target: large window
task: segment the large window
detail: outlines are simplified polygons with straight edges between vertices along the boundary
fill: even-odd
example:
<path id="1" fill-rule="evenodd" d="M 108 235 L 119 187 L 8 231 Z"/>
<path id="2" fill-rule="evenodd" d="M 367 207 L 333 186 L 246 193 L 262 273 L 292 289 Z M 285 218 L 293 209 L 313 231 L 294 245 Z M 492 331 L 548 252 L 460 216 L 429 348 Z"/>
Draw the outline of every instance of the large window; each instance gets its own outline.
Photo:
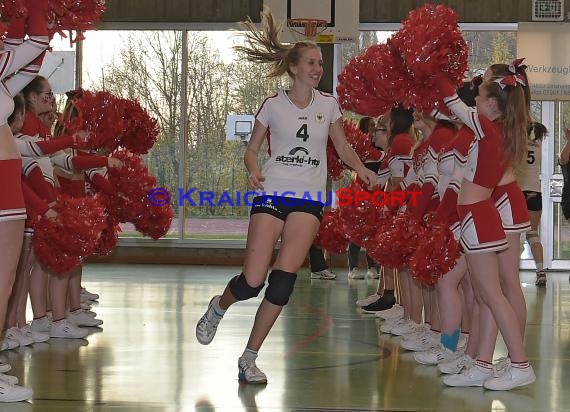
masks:
<path id="1" fill-rule="evenodd" d="M 83 61 L 81 74 L 83 87 L 92 90 L 107 90 L 122 97 L 136 99 L 160 122 L 161 134 L 154 148 L 144 157 L 151 173 L 157 177 L 158 185 L 169 191 L 175 214 L 168 237 L 192 239 L 245 239 L 248 222 L 248 207 L 241 197 L 247 190 L 246 183 L 247 175 L 243 162 L 246 142 L 226 140 L 226 118 L 228 114 L 254 114 L 265 97 L 278 89 L 287 85 L 287 79 L 266 80 L 263 66 L 246 62 L 233 52 L 232 46 L 240 37 L 228 42 L 228 32 L 136 31 L 106 31 L 88 32 L 82 46 Z M 130 224 L 123 224 L 121 237 L 141 237 Z"/>
<path id="2" fill-rule="evenodd" d="M 175 214 L 168 237 L 178 237 L 178 210 L 175 196 L 178 186 L 178 174 L 180 158 L 179 141 L 180 137 L 181 63 L 182 31 L 93 31 L 86 33 L 86 39 L 83 43 L 83 87 L 92 90 L 107 90 L 118 96 L 130 99 L 137 99 L 159 123 L 161 132 L 155 145 L 149 153 L 143 156 L 151 174 L 156 177 L 158 186 L 165 188 L 171 193 Z M 125 237 L 140 236 L 131 224 L 123 224 L 121 235 Z"/>

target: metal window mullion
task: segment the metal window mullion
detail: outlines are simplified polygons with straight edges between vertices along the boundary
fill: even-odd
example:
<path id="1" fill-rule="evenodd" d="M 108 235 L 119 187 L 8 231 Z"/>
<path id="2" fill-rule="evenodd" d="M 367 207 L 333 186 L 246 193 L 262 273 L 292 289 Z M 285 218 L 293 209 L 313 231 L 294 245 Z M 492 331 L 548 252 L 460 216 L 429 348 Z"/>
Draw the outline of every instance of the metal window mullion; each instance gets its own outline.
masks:
<path id="1" fill-rule="evenodd" d="M 186 143 L 188 131 L 186 126 L 187 106 L 187 84 L 188 72 L 187 68 L 188 56 L 188 30 L 183 30 L 182 33 L 181 77 L 180 98 L 181 103 L 180 112 L 179 152 L 178 185 L 179 189 L 184 187 L 184 178 L 186 170 Z M 185 234 L 185 215 L 184 204 L 178 206 L 178 240 L 180 241 L 184 240 Z M 178 194 L 176 192 L 175 199 L 178 199 Z"/>
<path id="2" fill-rule="evenodd" d="M 544 206 L 540 224 L 540 237 L 544 247 L 544 261 L 545 267 L 552 267 L 554 255 L 554 209 L 556 206 L 552 199 L 550 192 L 550 180 L 554 173 L 554 159 L 556 148 L 554 138 L 545 138 L 542 149 L 541 180 L 541 185 Z M 544 101 L 542 104 L 542 116 L 541 121 L 548 129 L 552 131 L 551 135 L 554 135 L 555 115 L 555 103 L 550 101 Z"/>

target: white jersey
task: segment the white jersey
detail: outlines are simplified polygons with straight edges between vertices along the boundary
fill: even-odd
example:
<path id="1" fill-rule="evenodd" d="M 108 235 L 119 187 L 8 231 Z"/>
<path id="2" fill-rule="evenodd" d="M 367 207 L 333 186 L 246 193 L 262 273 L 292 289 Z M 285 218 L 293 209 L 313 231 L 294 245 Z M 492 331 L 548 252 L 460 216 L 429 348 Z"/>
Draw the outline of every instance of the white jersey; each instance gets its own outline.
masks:
<path id="1" fill-rule="evenodd" d="M 265 178 L 263 185 L 265 194 L 276 194 L 281 196 L 301 198 L 310 196 L 311 199 L 326 202 L 326 185 L 327 167 L 326 148 L 330 125 L 338 120 L 342 115 L 338 102 L 333 96 L 313 89 L 311 102 L 306 108 L 301 109 L 291 102 L 286 92 L 282 90 L 270 97 L 266 98 L 257 113 L 256 118 L 262 125 L 266 126 L 269 146 L 269 158 L 262 168 L 262 174 Z"/>
<path id="2" fill-rule="evenodd" d="M 527 156 L 521 163 L 517 170 L 517 181 L 522 191 L 528 191 L 541 192 L 540 176 L 541 170 L 541 151 L 542 141 L 540 140 L 535 141 L 528 139 Z M 535 136 L 532 133 L 531 138 Z"/>

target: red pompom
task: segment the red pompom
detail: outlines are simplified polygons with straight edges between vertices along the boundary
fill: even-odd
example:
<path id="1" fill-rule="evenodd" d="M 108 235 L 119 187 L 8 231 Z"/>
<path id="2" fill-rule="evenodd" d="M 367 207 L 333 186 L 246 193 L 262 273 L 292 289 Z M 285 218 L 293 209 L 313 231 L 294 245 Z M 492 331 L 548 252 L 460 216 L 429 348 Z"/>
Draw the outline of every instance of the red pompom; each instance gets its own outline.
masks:
<path id="1" fill-rule="evenodd" d="M 70 43 L 85 39 L 83 33 L 94 28 L 94 24 L 100 20 L 102 13 L 106 10 L 105 0 L 48 0 L 48 14 L 47 19 L 51 33 L 58 33 L 63 37 L 68 37 L 64 32 L 69 32 Z M 73 30 L 77 33 L 74 37 Z"/>
<path id="2" fill-rule="evenodd" d="M 350 110 L 363 115 L 376 117 L 384 113 L 392 107 L 400 103 L 407 90 L 409 79 L 403 67 L 403 62 L 398 52 L 388 41 L 384 44 L 377 44 L 370 46 L 348 63 L 339 76 L 339 83 L 337 89 L 340 104 L 343 109 Z"/>
<path id="3" fill-rule="evenodd" d="M 110 254 L 116 246 L 118 242 L 118 234 L 121 230 L 119 226 L 109 214 L 107 217 L 105 223 L 106 224 L 97 243 L 96 247 L 93 253 L 100 256 L 106 256 Z"/>
<path id="4" fill-rule="evenodd" d="M 121 99 L 123 104 L 124 132 L 121 141 L 121 145 L 131 152 L 138 154 L 146 154 L 154 145 L 160 132 L 157 119 L 151 117 L 145 109 L 140 104 L 137 100 L 133 100 Z"/>
<path id="5" fill-rule="evenodd" d="M 111 155 L 124 163 L 122 168 L 110 168 L 108 172 L 110 183 L 114 186 L 116 195 L 110 196 L 105 196 L 109 213 L 119 222 L 123 223 L 130 222 L 134 223 L 136 229 L 145 235 L 157 239 L 166 235 L 170 227 L 174 212 L 170 203 L 163 206 L 152 205 L 148 198 L 150 192 L 156 188 L 156 178 L 148 173 L 148 169 L 140 157 L 122 150 L 118 150 Z"/>
<path id="6" fill-rule="evenodd" d="M 415 251 L 420 238 L 422 238 L 424 228 L 422 222 L 407 212 L 396 214 L 393 218 L 381 227 L 375 237 L 371 240 L 372 246 L 368 249 L 368 253 L 374 260 L 387 267 L 396 268 L 407 266 L 410 258 Z"/>
<path id="7" fill-rule="evenodd" d="M 382 155 L 382 151 L 373 146 L 370 137 L 367 133 L 362 132 L 354 122 L 349 120 L 343 120 L 343 127 L 347 142 L 354 149 L 358 156 L 363 162 L 370 159 L 379 159 Z M 339 180 L 342 178 L 344 170 L 349 170 L 348 166 L 342 162 L 331 141 L 329 138 L 327 145 L 327 165 L 328 173 L 332 180 Z"/>
<path id="8" fill-rule="evenodd" d="M 333 253 L 340 254 L 345 252 L 348 245 L 348 241 L 342 231 L 339 218 L 339 209 L 332 209 L 324 213 L 319 230 L 313 242 L 314 244 L 322 249 Z"/>
<path id="9" fill-rule="evenodd" d="M 0 3 L 0 16 L 2 16 L 3 20 L 11 21 L 13 19 L 17 17 L 22 17 L 28 15 L 28 10 L 23 0 L 2 0 Z M 8 25 L 4 22 L 0 22 L 0 33 L 2 36 L 6 33 L 8 29 Z"/>
<path id="10" fill-rule="evenodd" d="M 327 172 L 330 178 L 334 181 L 339 181 L 343 176 L 343 172 L 348 168 L 340 158 L 331 140 L 332 139 L 328 139 L 326 151 L 327 159 Z"/>
<path id="11" fill-rule="evenodd" d="M 34 251 L 38 260 L 53 272 L 59 274 L 63 274 L 77 266 L 88 256 L 94 252 L 102 231 L 105 226 L 105 217 L 104 208 L 98 196 L 91 197 L 73 198 L 62 194 L 54 208 L 58 214 L 55 219 L 41 218 L 36 225 L 33 240 Z"/>
<path id="12" fill-rule="evenodd" d="M 362 162 L 372 159 L 376 160 L 382 156 L 382 151 L 376 148 L 373 144 L 370 135 L 361 131 L 357 124 L 348 120 L 343 121 L 343 126 L 347 141 L 349 144 L 355 151 Z"/>
<path id="13" fill-rule="evenodd" d="M 121 150 L 114 151 L 112 156 L 122 161 L 123 165 L 121 168 L 108 168 L 108 179 L 115 189 L 115 195 L 111 196 L 105 196 L 108 210 L 115 220 L 121 223 L 131 222 L 135 222 L 142 216 L 149 204 L 148 198 L 148 194 L 156 185 L 156 179 L 148 173 L 148 169 L 140 157 Z"/>
<path id="14" fill-rule="evenodd" d="M 110 152 L 117 148 L 126 126 L 123 117 L 123 104 L 119 99 L 110 93 L 105 91 L 96 92 L 84 91 L 80 91 L 73 97 L 73 104 L 77 111 L 78 115 L 72 119 L 64 120 L 66 128 L 70 134 L 83 130 L 90 133 L 89 139 L 85 142 L 79 144 L 80 148 L 93 150 L 104 149 Z"/>
<path id="15" fill-rule="evenodd" d="M 426 285 L 431 286 L 437 283 L 438 279 L 453 269 L 460 255 L 460 246 L 449 227 L 448 224 L 436 221 L 431 215 L 428 215 L 422 237 L 418 244 L 415 252 L 410 260 L 410 267 L 412 276 L 419 282 Z"/>
<path id="16" fill-rule="evenodd" d="M 443 107 L 442 94 L 433 84 L 432 79 L 438 76 L 444 76 L 456 86 L 462 85 L 464 75 L 468 68 L 468 47 L 458 27 L 457 14 L 451 9 L 442 5 L 427 4 L 410 12 L 407 19 L 402 22 L 402 27 L 391 39 L 392 43 L 397 47 L 403 58 L 407 72 L 411 75 L 411 82 L 402 101 L 404 106 L 414 107 L 422 111 L 428 111 L 435 107 Z"/>
<path id="17" fill-rule="evenodd" d="M 356 198 L 356 193 L 364 192 L 365 190 L 360 179 L 354 179 L 347 188 L 340 189 L 336 192 L 339 196 L 339 215 L 342 232 L 351 242 L 362 247 L 374 237 L 378 229 L 379 221 L 383 220 L 384 214 L 381 207 L 375 205 L 370 199 L 362 200 Z M 343 198 L 341 193 L 345 193 L 347 196 Z M 349 202 L 347 197 L 351 197 Z"/>
<path id="18" fill-rule="evenodd" d="M 166 235 L 170 229 L 172 220 L 174 213 L 172 206 L 169 204 L 162 206 L 154 206 L 147 202 L 147 207 L 134 223 L 136 229 L 144 235 L 152 238 L 156 240 Z"/>

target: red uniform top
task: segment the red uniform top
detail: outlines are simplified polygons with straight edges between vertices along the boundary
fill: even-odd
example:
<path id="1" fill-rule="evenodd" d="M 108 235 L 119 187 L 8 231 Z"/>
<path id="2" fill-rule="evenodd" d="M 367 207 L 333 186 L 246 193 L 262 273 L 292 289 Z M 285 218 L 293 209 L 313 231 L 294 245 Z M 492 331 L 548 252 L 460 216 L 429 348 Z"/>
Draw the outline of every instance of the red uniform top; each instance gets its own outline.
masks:
<path id="1" fill-rule="evenodd" d="M 377 182 L 382 186 L 392 177 L 397 178 L 401 178 L 405 177 L 410 167 L 412 160 L 411 152 L 414 144 L 412 138 L 406 133 L 400 133 L 393 138 L 389 149 L 381 163 L 380 167 L 378 171 Z"/>
<path id="2" fill-rule="evenodd" d="M 442 125 L 437 125 L 425 142 L 425 148 L 423 148 L 423 157 L 416 172 L 417 179 L 413 189 L 422 192 L 416 199 L 414 203 L 409 205 L 410 209 L 418 218 L 422 216 L 429 210 L 433 210 L 438 205 L 437 196 L 434 196 L 438 180 L 437 163 L 439 155 L 448 144 L 453 140 L 456 133 L 454 128 Z M 414 159 L 414 168 L 416 163 Z"/>
<path id="3" fill-rule="evenodd" d="M 457 201 L 462 181 L 464 177 L 469 152 L 474 140 L 474 134 L 472 130 L 464 125 L 458 132 L 453 140 L 443 148 L 438 160 L 438 173 L 439 177 L 438 186 L 438 191 L 441 201 L 436 211 L 436 215 L 439 219 L 452 223 L 459 220 L 457 212 Z"/>
<path id="4" fill-rule="evenodd" d="M 474 183 L 487 188 L 492 189 L 496 186 L 504 174 L 508 166 L 508 160 L 505 156 L 504 138 L 501 124 L 490 120 L 486 117 L 478 114 L 476 110 L 465 105 L 455 93 L 453 96 L 444 98 L 444 101 L 448 106 L 475 134 L 475 139 L 469 153 L 464 178 Z"/>

